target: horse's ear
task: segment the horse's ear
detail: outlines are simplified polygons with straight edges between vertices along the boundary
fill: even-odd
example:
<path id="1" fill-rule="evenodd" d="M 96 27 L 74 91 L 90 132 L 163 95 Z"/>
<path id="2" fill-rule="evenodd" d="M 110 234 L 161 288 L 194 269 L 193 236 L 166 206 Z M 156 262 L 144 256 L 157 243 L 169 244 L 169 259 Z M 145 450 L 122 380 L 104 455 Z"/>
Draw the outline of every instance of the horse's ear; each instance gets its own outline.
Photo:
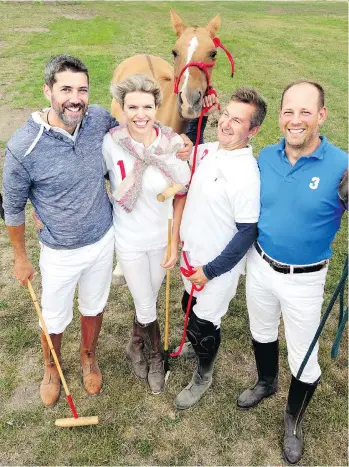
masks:
<path id="1" fill-rule="evenodd" d="M 172 25 L 175 32 L 178 37 L 182 35 L 183 31 L 188 27 L 182 21 L 182 20 L 178 15 L 173 8 L 170 8 L 171 20 Z"/>
<path id="2" fill-rule="evenodd" d="M 208 32 L 210 34 L 211 38 L 214 38 L 216 35 L 221 25 L 221 14 L 219 14 L 211 20 L 205 28 Z"/>

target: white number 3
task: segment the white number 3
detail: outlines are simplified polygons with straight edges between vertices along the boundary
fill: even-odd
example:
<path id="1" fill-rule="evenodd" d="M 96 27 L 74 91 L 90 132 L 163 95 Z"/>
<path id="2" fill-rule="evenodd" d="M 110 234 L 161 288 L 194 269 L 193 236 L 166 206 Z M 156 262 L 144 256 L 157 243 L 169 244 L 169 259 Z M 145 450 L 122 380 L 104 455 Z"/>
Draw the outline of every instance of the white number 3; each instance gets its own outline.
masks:
<path id="1" fill-rule="evenodd" d="M 316 190 L 318 187 L 320 180 L 320 178 L 318 177 L 313 177 L 311 183 L 309 185 L 310 188 L 314 190 Z"/>

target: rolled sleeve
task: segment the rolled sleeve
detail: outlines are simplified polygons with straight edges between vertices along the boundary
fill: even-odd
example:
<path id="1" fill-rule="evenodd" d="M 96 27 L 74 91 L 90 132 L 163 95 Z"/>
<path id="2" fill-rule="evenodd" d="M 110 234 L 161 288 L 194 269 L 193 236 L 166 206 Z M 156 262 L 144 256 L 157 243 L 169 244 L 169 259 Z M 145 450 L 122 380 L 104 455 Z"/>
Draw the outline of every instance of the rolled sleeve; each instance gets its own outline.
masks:
<path id="1" fill-rule="evenodd" d="M 21 163 L 14 156 L 8 148 L 5 155 L 5 160 L 3 176 L 3 205 L 5 216 L 5 224 L 9 226 L 19 226 L 25 222 L 25 207 L 28 197 L 31 181 L 28 173 Z"/>

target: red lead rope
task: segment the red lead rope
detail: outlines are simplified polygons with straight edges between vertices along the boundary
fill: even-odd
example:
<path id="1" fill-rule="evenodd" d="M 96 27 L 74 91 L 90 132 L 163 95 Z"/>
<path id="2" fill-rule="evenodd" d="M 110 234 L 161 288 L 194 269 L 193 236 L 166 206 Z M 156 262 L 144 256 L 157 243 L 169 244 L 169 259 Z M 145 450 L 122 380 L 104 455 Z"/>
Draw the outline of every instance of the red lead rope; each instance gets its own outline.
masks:
<path id="1" fill-rule="evenodd" d="M 205 96 L 213 94 L 217 96 L 217 93 L 210 84 L 210 76 L 207 70 L 208 67 L 213 67 L 215 63 L 208 64 L 203 62 L 190 62 L 184 66 L 177 78 L 175 78 L 174 87 L 174 91 L 177 95 L 179 91 L 179 84 L 181 77 L 186 69 L 192 66 L 198 67 L 205 73 L 207 81 L 207 88 Z M 205 286 L 198 286 L 192 284 L 184 320 L 183 332 L 181 342 L 179 346 L 178 351 L 170 354 L 171 357 L 177 357 L 181 354 L 185 341 L 188 321 L 191 308 L 191 304 L 194 291 L 201 292 Z M 203 107 L 201 111 L 199 119 L 196 139 L 193 156 L 193 161 L 189 186 L 196 169 L 196 165 L 197 151 L 200 138 L 203 116 L 208 112 L 211 107 Z M 180 266 L 180 270 L 184 277 L 191 277 L 196 271 L 189 263 L 186 253 L 183 249 L 183 243 L 182 246 L 182 253 L 186 268 Z M 213 40 L 215 47 L 220 47 L 226 53 L 231 65 L 232 77 L 235 71 L 235 67 L 234 60 L 231 54 L 222 44 L 219 38 L 215 37 Z M 218 104 L 218 108 L 220 111 L 220 107 Z"/>
<path id="2" fill-rule="evenodd" d="M 195 291 L 199 292 L 203 290 L 204 286 L 197 286 L 194 284 L 192 284 L 191 290 L 186 311 L 185 315 L 184 322 L 182 337 L 181 342 L 179 346 L 178 351 L 170 354 L 171 357 L 176 357 L 180 355 L 182 351 L 185 342 L 187 326 L 191 307 L 192 298 Z M 186 267 L 186 268 L 180 266 L 180 270 L 184 277 L 189 277 L 196 272 L 192 266 L 189 263 L 186 252 L 182 250 L 183 257 Z"/>

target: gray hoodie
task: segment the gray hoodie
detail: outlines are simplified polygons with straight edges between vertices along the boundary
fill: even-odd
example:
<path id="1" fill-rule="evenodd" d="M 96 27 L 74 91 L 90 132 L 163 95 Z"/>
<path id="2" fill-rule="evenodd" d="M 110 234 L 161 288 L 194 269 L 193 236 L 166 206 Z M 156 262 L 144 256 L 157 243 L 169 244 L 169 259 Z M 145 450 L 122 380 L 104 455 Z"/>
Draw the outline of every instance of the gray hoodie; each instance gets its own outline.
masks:
<path id="1" fill-rule="evenodd" d="M 6 151 L 3 179 L 3 203 L 5 214 L 5 223 L 9 226 L 17 226 L 25 223 L 25 205 L 29 198 L 44 226 L 39 235 L 41 243 L 55 249 L 73 249 L 97 242 L 112 225 L 112 212 L 105 186 L 102 149 L 103 136 L 118 123 L 102 106 L 90 105 L 87 113 L 74 137 L 55 131 L 35 114 L 30 117 L 27 123 L 10 138 Z"/>

